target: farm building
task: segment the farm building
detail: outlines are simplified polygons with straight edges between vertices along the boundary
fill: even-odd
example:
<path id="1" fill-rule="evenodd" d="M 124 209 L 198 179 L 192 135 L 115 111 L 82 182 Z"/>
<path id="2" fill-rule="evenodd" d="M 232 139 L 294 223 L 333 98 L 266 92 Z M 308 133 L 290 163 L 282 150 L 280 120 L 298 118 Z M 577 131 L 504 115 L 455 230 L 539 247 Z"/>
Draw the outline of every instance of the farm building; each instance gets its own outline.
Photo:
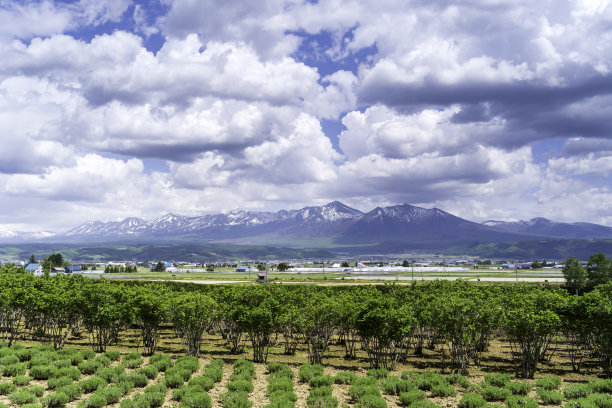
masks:
<path id="1" fill-rule="evenodd" d="M 41 264 L 37 263 L 30 263 L 25 269 L 26 272 L 34 273 L 39 272 L 43 272 L 43 268 Z"/>

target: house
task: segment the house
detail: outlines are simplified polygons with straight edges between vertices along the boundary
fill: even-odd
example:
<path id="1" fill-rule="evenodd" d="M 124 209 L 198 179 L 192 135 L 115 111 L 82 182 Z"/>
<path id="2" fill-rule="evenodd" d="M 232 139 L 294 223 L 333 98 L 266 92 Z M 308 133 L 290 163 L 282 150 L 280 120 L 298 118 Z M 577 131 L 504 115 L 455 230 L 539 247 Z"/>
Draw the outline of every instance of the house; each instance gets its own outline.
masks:
<path id="1" fill-rule="evenodd" d="M 43 272 L 43 268 L 41 264 L 37 263 L 30 263 L 25 269 L 26 272 L 35 273 L 41 273 Z"/>
<path id="2" fill-rule="evenodd" d="M 82 270 L 80 266 L 66 266 L 64 269 L 65 273 L 78 273 L 82 272 Z"/>
<path id="3" fill-rule="evenodd" d="M 65 269 L 62 267 L 54 267 L 50 268 L 50 273 L 65 273 Z"/>
<path id="4" fill-rule="evenodd" d="M 250 272 L 251 268 L 248 266 L 247 266 L 241 265 L 243 266 L 239 266 L 236 268 L 236 272 Z"/>
<path id="5" fill-rule="evenodd" d="M 260 272 L 257 274 L 258 278 L 257 282 L 260 283 L 265 283 L 266 281 L 266 273 L 262 272 Z"/>

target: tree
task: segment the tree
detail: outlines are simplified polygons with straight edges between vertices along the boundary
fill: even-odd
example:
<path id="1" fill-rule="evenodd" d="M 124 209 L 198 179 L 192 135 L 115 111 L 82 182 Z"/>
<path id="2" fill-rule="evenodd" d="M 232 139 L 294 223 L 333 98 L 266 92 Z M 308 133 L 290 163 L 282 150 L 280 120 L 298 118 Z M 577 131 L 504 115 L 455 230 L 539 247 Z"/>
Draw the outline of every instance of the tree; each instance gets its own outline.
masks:
<path id="1" fill-rule="evenodd" d="M 36 263 L 36 259 L 34 255 L 32 254 L 29 259 L 29 263 L 28 261 L 29 264 L 34 263 Z"/>
<path id="2" fill-rule="evenodd" d="M 594 287 L 600 284 L 603 284 L 607 282 L 612 281 L 612 265 L 611 261 L 607 259 L 605 255 L 601 251 L 600 253 L 591 255 L 587 262 L 587 276 L 588 280 L 587 283 L 589 287 Z"/>
<path id="3" fill-rule="evenodd" d="M 531 265 L 531 268 L 534 269 L 539 269 L 541 268 L 541 264 L 536 260 L 534 260 Z"/>
<path id="4" fill-rule="evenodd" d="M 64 262 L 62 255 L 60 253 L 56 253 L 49 256 L 45 258 L 42 262 L 43 269 L 48 270 L 49 270 L 54 267 L 59 267 L 63 266 Z"/>
<path id="5" fill-rule="evenodd" d="M 576 295 L 579 295 L 586 285 L 587 281 L 587 273 L 580 263 L 580 261 L 574 257 L 569 257 L 565 263 L 565 265 L 562 270 L 562 272 L 567 284 L 573 289 Z"/>
<path id="6" fill-rule="evenodd" d="M 506 303 L 503 310 L 502 325 L 509 338 L 513 352 L 519 357 L 520 365 L 519 370 L 522 377 L 533 378 L 538 365 L 544 356 L 550 342 L 561 327 L 561 321 L 558 311 L 562 309 L 565 300 L 560 292 L 550 292 L 534 290 L 526 292 L 518 292 L 506 297 Z"/>
<path id="7" fill-rule="evenodd" d="M 159 261 L 158 261 L 156 265 L 153 269 L 153 271 L 158 272 L 163 272 L 165 270 L 165 266 L 163 262 Z"/>
<path id="8" fill-rule="evenodd" d="M 277 265 L 277 270 L 282 272 L 287 271 L 289 267 L 287 263 L 283 262 L 282 262 Z"/>
<path id="9" fill-rule="evenodd" d="M 606 376 L 612 375 L 612 281 L 596 288 L 595 290 L 585 295 L 583 298 L 586 310 L 586 319 L 590 326 L 590 331 L 591 345 L 595 354 L 598 358 Z"/>
<path id="10" fill-rule="evenodd" d="M 341 267 L 346 268 L 350 267 L 349 266 L 349 263 L 347 261 L 343 261 L 341 264 Z"/>
<path id="11" fill-rule="evenodd" d="M 265 265 L 260 263 L 260 264 L 257 265 L 257 269 L 260 271 L 265 271 L 266 267 Z"/>
<path id="12" fill-rule="evenodd" d="M 277 298 L 277 293 L 272 293 L 269 287 L 264 288 L 258 287 L 256 288 L 248 288 L 242 297 L 241 311 L 238 315 L 238 323 L 241 328 L 249 334 L 253 350 L 253 361 L 259 363 L 265 363 L 267 360 L 269 349 L 272 342 L 272 337 L 278 327 L 281 306 Z"/>
<path id="13" fill-rule="evenodd" d="M 408 261 L 406 260 L 404 260 L 402 264 L 402 267 L 408 267 L 410 266 Z"/>
<path id="14" fill-rule="evenodd" d="M 177 332 L 183 340 L 186 346 L 186 355 L 199 357 L 200 353 L 200 348 L 203 334 L 212 327 L 213 321 L 217 307 L 217 304 L 211 297 L 201 293 L 196 292 L 192 293 L 180 293 L 171 298 L 170 309 L 172 312 L 172 321 Z"/>
<path id="15" fill-rule="evenodd" d="M 131 302 L 123 286 L 120 286 L 106 280 L 101 279 L 100 281 L 92 282 L 86 282 L 82 287 L 82 297 L 84 300 L 80 306 L 83 317 L 83 322 L 90 335 L 90 343 L 94 351 L 99 352 L 105 352 L 108 345 L 117 339 L 119 332 L 134 320 L 134 315 Z"/>
<path id="16" fill-rule="evenodd" d="M 393 299 L 380 296 L 377 298 L 371 299 L 362 310 L 357 320 L 357 329 L 362 340 L 362 345 L 367 352 L 370 360 L 370 366 L 376 368 L 383 367 L 393 369 L 405 346 L 406 341 L 416 325 L 416 320 L 412 311 L 408 305 L 400 305 Z"/>
<path id="17" fill-rule="evenodd" d="M 153 285 L 144 287 L 134 287 L 130 296 L 134 311 L 135 320 L 140 329 L 145 354 L 150 355 L 154 354 L 158 343 L 160 326 L 169 319 L 168 317 L 169 313 L 166 299 L 168 295 L 163 285 Z"/>

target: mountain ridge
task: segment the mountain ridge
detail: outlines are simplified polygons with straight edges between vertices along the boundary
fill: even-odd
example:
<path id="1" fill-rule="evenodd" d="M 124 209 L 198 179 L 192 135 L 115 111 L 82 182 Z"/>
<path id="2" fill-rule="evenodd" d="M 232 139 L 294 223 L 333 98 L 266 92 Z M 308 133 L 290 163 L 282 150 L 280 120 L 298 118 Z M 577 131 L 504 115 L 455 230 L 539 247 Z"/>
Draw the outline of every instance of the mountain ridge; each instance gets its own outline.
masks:
<path id="1" fill-rule="evenodd" d="M 204 242 L 218 242 L 317 247 L 377 245 L 387 241 L 392 246 L 447 248 L 455 245 L 525 241 L 537 239 L 612 239 L 612 227 L 588 223 L 559 223 L 540 217 L 525 221 L 511 222 L 491 220 L 479 223 L 464 219 L 434 207 L 429 209 L 408 204 L 401 204 L 376 208 L 364 213 L 337 200 L 321 206 L 308 206 L 295 210 L 280 210 L 276 212 L 263 212 L 244 210 L 234 210 L 224 213 L 190 216 L 167 213 L 150 221 L 135 217 L 129 217 L 120 221 L 91 221 L 77 226 L 62 234 L 25 235 L 22 241 L 95 242 L 105 242 L 125 240 L 198 240 Z M 20 240 L 19 235 L 6 233 L 0 237 L 3 242 Z"/>

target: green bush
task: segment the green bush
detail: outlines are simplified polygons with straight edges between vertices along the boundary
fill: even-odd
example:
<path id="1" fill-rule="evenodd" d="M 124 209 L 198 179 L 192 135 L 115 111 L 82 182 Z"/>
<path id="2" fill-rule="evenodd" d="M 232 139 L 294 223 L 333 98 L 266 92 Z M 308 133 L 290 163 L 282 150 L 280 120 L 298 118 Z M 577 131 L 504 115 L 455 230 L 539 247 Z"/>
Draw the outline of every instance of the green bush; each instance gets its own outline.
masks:
<path id="1" fill-rule="evenodd" d="M 71 365 L 76 366 L 84 361 L 84 359 L 82 355 L 80 354 L 74 354 L 69 356 L 69 359 L 71 363 Z"/>
<path id="2" fill-rule="evenodd" d="M 537 394 L 541 401 L 542 405 L 560 405 L 564 398 L 563 394 L 557 391 L 547 390 L 543 388 L 537 389 Z"/>
<path id="3" fill-rule="evenodd" d="M 29 384 L 32 379 L 32 378 L 20 375 L 13 378 L 12 383 L 16 385 L 17 386 L 24 386 Z"/>
<path id="4" fill-rule="evenodd" d="M 143 374 L 147 377 L 147 378 L 152 379 L 156 378 L 159 372 L 159 369 L 154 365 L 148 365 L 137 370 L 138 373 Z"/>
<path id="5" fill-rule="evenodd" d="M 103 395 L 106 400 L 107 404 L 114 404 L 119 402 L 123 395 L 123 390 L 118 385 L 114 385 L 103 389 L 99 392 Z"/>
<path id="6" fill-rule="evenodd" d="M 185 382 L 184 378 L 178 374 L 166 374 L 165 377 L 164 382 L 165 380 L 165 385 L 169 388 L 178 388 L 184 384 Z"/>
<path id="7" fill-rule="evenodd" d="M 587 399 L 599 408 L 612 408 L 612 395 L 607 393 L 595 393 L 588 396 Z"/>
<path id="8" fill-rule="evenodd" d="M 224 408 L 249 408 L 254 404 L 248 400 L 248 393 L 239 391 L 237 392 L 228 392 L 222 395 L 221 398 L 222 404 Z"/>
<path id="9" fill-rule="evenodd" d="M 586 398 L 580 398 L 582 399 L 577 399 L 568 401 L 565 405 L 564 407 L 567 408 L 597 408 L 597 407 L 594 402 Z"/>
<path id="10" fill-rule="evenodd" d="M 106 406 L 107 404 L 105 397 L 100 393 L 95 392 L 97 393 L 92 394 L 91 396 L 80 403 L 78 405 L 79 408 L 101 408 Z"/>
<path id="11" fill-rule="evenodd" d="M 136 401 L 136 405 L 145 405 L 151 408 L 161 407 L 165 401 L 165 393 L 157 392 L 146 392 Z M 141 404 L 140 401 L 145 401 Z"/>
<path id="12" fill-rule="evenodd" d="M 222 367 L 212 366 L 208 366 L 204 371 L 203 375 L 208 377 L 212 379 L 215 383 L 221 381 L 223 376 L 223 371 Z"/>
<path id="13" fill-rule="evenodd" d="M 83 393 L 83 391 L 80 385 L 81 384 L 76 384 L 74 383 L 69 385 L 61 387 L 60 386 L 57 390 L 56 388 L 56 393 L 64 393 L 68 398 L 70 402 L 77 400 Z"/>
<path id="14" fill-rule="evenodd" d="M 410 408 L 440 408 L 440 406 L 428 400 L 422 399 L 416 401 L 410 405 Z"/>
<path id="15" fill-rule="evenodd" d="M 7 395 L 17 390 L 17 386 L 11 382 L 3 382 L 1 383 L 0 384 L 0 395 Z"/>
<path id="16" fill-rule="evenodd" d="M 44 365 L 50 365 L 56 359 L 53 357 L 57 357 L 55 353 L 45 352 L 44 352 L 32 355 L 31 359 L 27 363 L 30 368 L 35 366 Z"/>
<path id="17" fill-rule="evenodd" d="M 96 375 L 104 379 L 108 382 L 113 383 L 117 383 L 121 375 L 125 372 L 125 368 L 121 365 L 113 367 L 105 367 L 97 369 Z"/>
<path id="18" fill-rule="evenodd" d="M 57 360 L 52 363 L 52 366 L 58 368 L 64 368 L 69 367 L 73 364 L 72 363 L 70 359 L 60 359 L 62 360 Z"/>
<path id="19" fill-rule="evenodd" d="M 65 367 L 67 368 L 62 368 L 58 369 L 56 373 L 56 377 L 60 377 L 67 376 L 74 380 L 75 381 L 80 379 L 82 375 L 79 369 L 75 367 Z"/>
<path id="20" fill-rule="evenodd" d="M 185 385 L 181 387 L 173 390 L 172 395 L 172 399 L 177 401 L 181 401 L 186 393 L 190 391 L 199 392 L 205 391 L 198 385 Z"/>
<path id="21" fill-rule="evenodd" d="M 20 362 L 28 361 L 31 359 L 32 355 L 32 349 L 28 349 L 22 348 L 24 349 L 15 350 L 14 354 L 18 357 Z"/>
<path id="22" fill-rule="evenodd" d="M 514 395 L 521 395 L 525 396 L 531 391 L 532 387 L 529 383 L 523 382 L 510 382 L 506 384 L 506 388 Z"/>
<path id="23" fill-rule="evenodd" d="M 440 374 L 436 373 L 427 372 L 422 374 L 415 377 L 414 382 L 418 389 L 425 391 L 431 391 L 435 387 L 443 385 L 448 384 L 448 382 L 444 376 Z"/>
<path id="24" fill-rule="evenodd" d="M 454 373 L 454 374 L 447 376 L 447 381 L 452 385 L 457 385 L 464 389 L 468 389 L 472 388 L 472 385 L 468 379 L 464 376 L 458 373 Z"/>
<path id="25" fill-rule="evenodd" d="M 431 388 L 431 393 L 433 397 L 450 397 L 455 396 L 457 395 L 457 391 L 454 387 L 449 384 L 438 384 L 440 385 L 436 385 Z"/>
<path id="26" fill-rule="evenodd" d="M 276 391 L 292 391 L 294 387 L 293 380 L 289 378 L 285 377 L 281 377 L 277 378 L 270 378 L 267 388 L 268 396 Z"/>
<path id="27" fill-rule="evenodd" d="M 591 381 L 589 384 L 594 393 L 605 393 L 612 394 L 612 379 L 603 379 L 599 380 Z"/>
<path id="28" fill-rule="evenodd" d="M 30 403 L 34 403 L 37 399 L 36 395 L 32 392 L 28 390 L 20 390 L 12 393 L 8 397 L 13 404 L 22 405 L 28 404 Z"/>
<path id="29" fill-rule="evenodd" d="M 21 375 L 25 375 L 26 371 L 26 365 L 22 363 L 18 363 L 16 364 L 8 365 L 3 367 L 2 370 L 2 375 L 6 377 L 15 377 Z"/>
<path id="30" fill-rule="evenodd" d="M 188 385 L 199 385 L 205 391 L 207 391 L 213 388 L 215 383 L 213 379 L 211 377 L 204 375 L 205 376 L 200 376 L 192 378 L 189 380 Z"/>
<path id="31" fill-rule="evenodd" d="M 538 403 L 532 398 L 519 395 L 510 395 L 506 400 L 506 408 L 539 408 Z"/>
<path id="32" fill-rule="evenodd" d="M 104 387 L 108 384 L 103 378 L 96 376 L 91 377 L 79 382 L 80 387 L 84 394 L 90 393 L 96 391 L 99 387 Z"/>
<path id="33" fill-rule="evenodd" d="M 269 399 L 271 402 L 274 401 L 279 401 L 284 400 L 289 401 L 294 403 L 297 399 L 297 395 L 292 391 L 285 391 L 279 390 L 273 392 L 269 395 Z"/>
<path id="34" fill-rule="evenodd" d="M 208 393 L 203 391 L 201 392 L 186 392 L 180 404 L 191 408 L 210 408 L 212 405 L 212 400 Z"/>
<path id="35" fill-rule="evenodd" d="M 49 408 L 62 408 L 71 401 L 65 392 L 56 392 L 50 394 L 46 397 L 44 401 L 44 405 Z"/>
<path id="36" fill-rule="evenodd" d="M 547 390 L 558 390 L 561 386 L 561 378 L 556 376 L 548 376 L 550 377 L 545 377 L 541 378 L 536 381 L 536 386 L 539 388 L 543 388 Z"/>
<path id="37" fill-rule="evenodd" d="M 592 389 L 589 385 L 585 384 L 576 384 L 574 385 L 570 385 L 564 388 L 563 393 L 564 397 L 569 400 L 584 398 L 591 394 Z"/>
<path id="38" fill-rule="evenodd" d="M 459 403 L 459 408 L 483 408 L 488 405 L 486 400 L 479 394 L 472 392 L 470 392 L 463 395 Z"/>
<path id="39" fill-rule="evenodd" d="M 183 356 L 178 358 L 175 364 L 175 367 L 187 370 L 192 374 L 196 372 L 200 368 L 200 363 L 198 358 L 193 356 Z"/>
<path id="40" fill-rule="evenodd" d="M 139 367 L 144 363 L 144 359 L 141 357 L 137 359 L 133 359 L 125 360 L 124 358 L 124 364 L 125 364 L 127 368 L 134 369 Z"/>
<path id="41" fill-rule="evenodd" d="M 403 380 L 396 376 L 389 376 L 380 382 L 383 393 L 389 395 L 398 395 L 402 392 L 406 392 L 415 389 L 416 387 L 413 383 L 407 380 Z"/>
<path id="42" fill-rule="evenodd" d="M 83 374 L 88 375 L 93 374 L 97 371 L 100 366 L 100 365 L 97 361 L 93 360 L 86 360 L 78 364 L 78 368 L 81 372 Z"/>
<path id="43" fill-rule="evenodd" d="M 120 359 L 121 355 L 122 354 L 118 351 L 116 350 L 110 350 L 112 351 L 107 351 L 103 354 L 112 361 L 117 361 Z"/>
<path id="44" fill-rule="evenodd" d="M 290 372 L 291 377 L 293 376 L 293 372 L 292 371 L 286 363 L 276 362 L 271 362 L 267 364 L 267 369 L 269 373 L 269 374 L 273 374 L 281 372 L 289 374 Z"/>
<path id="45" fill-rule="evenodd" d="M 141 388 L 145 387 L 148 383 L 148 379 L 144 374 L 136 373 L 128 373 L 120 375 L 120 379 L 125 378 L 133 383 L 134 388 Z"/>
<path id="46" fill-rule="evenodd" d="M 235 380 L 237 381 L 232 381 L 227 384 L 227 389 L 230 391 L 244 391 L 248 393 L 252 392 L 254 388 L 254 387 L 251 381 L 245 380 Z"/>
<path id="47" fill-rule="evenodd" d="M 160 372 L 165 372 L 168 368 L 172 367 L 172 361 L 170 356 L 166 354 L 156 354 L 158 355 L 154 355 L 149 358 L 149 363 L 156 366 Z"/>
<path id="48" fill-rule="evenodd" d="M 380 368 L 376 369 L 371 369 L 367 370 L 367 375 L 375 378 L 378 379 L 386 378 L 389 374 L 389 371 L 385 368 Z"/>
<path id="49" fill-rule="evenodd" d="M 503 387 L 508 383 L 510 382 L 510 378 L 508 374 L 503 373 L 500 373 L 496 374 L 486 374 L 484 378 L 484 380 L 486 384 L 498 387 Z"/>
<path id="50" fill-rule="evenodd" d="M 357 382 L 350 386 L 349 390 L 349 394 L 353 401 L 357 401 L 365 395 L 380 395 L 380 392 L 376 384 L 361 384 Z M 372 376 L 368 378 L 373 378 Z"/>
<path id="51" fill-rule="evenodd" d="M 485 400 L 489 401 L 503 401 L 511 395 L 510 391 L 504 388 L 501 388 L 491 385 L 481 388 L 481 394 Z"/>
<path id="52" fill-rule="evenodd" d="M 300 382 L 308 382 L 312 378 L 319 375 L 323 375 L 324 370 L 322 365 L 316 364 L 312 365 L 308 363 L 304 363 L 300 368 L 299 373 L 299 378 Z"/>
<path id="53" fill-rule="evenodd" d="M 95 357 L 96 355 L 96 353 L 92 350 L 82 350 L 80 353 L 80 355 L 84 358 L 82 359 L 88 360 Z"/>
<path id="54" fill-rule="evenodd" d="M 4 366 L 9 365 L 16 364 L 20 362 L 20 358 L 15 355 L 7 355 L 7 356 L 0 358 L 0 365 Z"/>
<path id="55" fill-rule="evenodd" d="M 99 355 L 93 360 L 100 366 L 105 367 L 106 367 L 110 366 L 112 362 L 110 358 L 103 354 Z"/>
<path id="56" fill-rule="evenodd" d="M 312 388 L 316 388 L 322 386 L 328 386 L 332 384 L 333 384 L 334 380 L 332 379 L 334 378 L 329 375 L 319 375 L 311 378 L 308 383 Z"/>
<path id="57" fill-rule="evenodd" d="M 294 408 L 296 403 L 290 400 L 282 399 L 278 399 L 280 400 L 269 401 L 271 402 L 264 407 L 265 408 Z"/>
<path id="58" fill-rule="evenodd" d="M 178 375 L 183 379 L 183 383 L 189 380 L 192 374 L 192 372 L 188 369 L 182 368 L 178 366 L 177 366 L 167 369 L 166 372 L 166 376 L 171 376 Z"/>
<path id="59" fill-rule="evenodd" d="M 29 372 L 29 376 L 36 380 L 47 380 L 55 375 L 58 369 L 50 365 L 38 365 L 30 368 Z"/>
<path id="60" fill-rule="evenodd" d="M 37 398 L 40 398 L 44 394 L 45 388 L 41 386 L 31 386 L 27 388 L 29 391 L 36 395 Z M 23 390 L 27 389 L 24 386 Z"/>
<path id="61" fill-rule="evenodd" d="M 332 396 L 332 390 L 331 386 L 321 386 L 323 387 L 319 387 L 311 389 L 309 396 L 315 397 Z"/>
<path id="62" fill-rule="evenodd" d="M 157 384 L 151 385 L 145 388 L 144 392 L 147 393 L 151 392 L 167 394 L 168 390 L 166 386 L 164 384 L 161 383 Z"/>
<path id="63" fill-rule="evenodd" d="M 339 372 L 334 378 L 334 383 L 339 384 L 348 384 L 348 385 L 352 384 L 357 377 L 354 373 L 350 372 Z"/>
<path id="64" fill-rule="evenodd" d="M 306 401 L 307 407 L 312 408 L 335 408 L 339 405 L 337 399 L 331 396 L 319 396 L 317 397 L 313 396 L 309 396 Z"/>
<path id="65" fill-rule="evenodd" d="M 387 404 L 385 400 L 380 396 L 373 395 L 369 394 L 363 396 L 354 407 L 359 408 L 387 408 Z"/>

